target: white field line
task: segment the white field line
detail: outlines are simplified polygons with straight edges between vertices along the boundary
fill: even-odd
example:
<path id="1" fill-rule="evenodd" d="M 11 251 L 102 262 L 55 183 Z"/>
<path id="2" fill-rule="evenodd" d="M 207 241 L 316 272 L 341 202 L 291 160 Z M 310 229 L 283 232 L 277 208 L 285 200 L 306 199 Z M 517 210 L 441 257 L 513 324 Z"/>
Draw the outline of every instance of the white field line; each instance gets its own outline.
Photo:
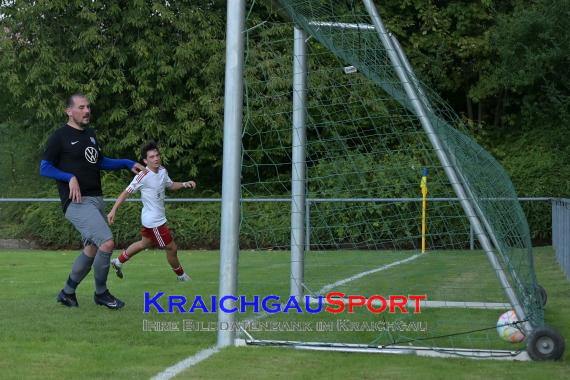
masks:
<path id="1" fill-rule="evenodd" d="M 151 380 L 168 380 L 206 359 L 219 352 L 219 348 L 213 347 L 201 351 L 185 359 L 166 369 L 152 378 Z M 417 254 L 406 259 L 397 261 L 350 277 L 325 286 L 319 291 L 319 295 L 337 286 L 345 284 L 371 274 L 388 269 L 395 266 L 411 261 L 421 256 L 421 254 Z M 247 322 L 252 322 L 264 319 L 271 314 L 268 313 L 261 313 L 245 321 Z"/>
<path id="2" fill-rule="evenodd" d="M 168 380 L 179 374 L 189 368 L 208 358 L 218 352 L 219 352 L 219 348 L 214 347 L 200 351 L 194 355 L 187 358 L 166 369 L 152 378 L 151 380 Z"/>
<path id="3" fill-rule="evenodd" d="M 422 256 L 420 253 L 405 259 L 390 263 L 374 269 L 356 274 L 356 275 L 346 278 L 330 284 L 326 285 L 317 292 L 318 294 L 322 294 L 332 289 L 337 286 L 342 285 L 347 283 L 361 278 L 371 274 L 379 272 L 410 261 Z M 261 320 L 272 314 L 263 312 L 248 319 L 244 322 L 255 322 Z M 310 303 L 312 303 L 314 298 L 312 296 Z"/>
<path id="4" fill-rule="evenodd" d="M 411 257 L 401 260 L 379 267 L 368 271 L 363 272 L 342 280 L 336 282 L 325 286 L 318 291 L 317 294 L 323 294 L 336 287 L 358 279 L 374 273 L 386 270 L 393 267 L 416 259 L 422 256 L 421 254 L 417 254 Z"/>

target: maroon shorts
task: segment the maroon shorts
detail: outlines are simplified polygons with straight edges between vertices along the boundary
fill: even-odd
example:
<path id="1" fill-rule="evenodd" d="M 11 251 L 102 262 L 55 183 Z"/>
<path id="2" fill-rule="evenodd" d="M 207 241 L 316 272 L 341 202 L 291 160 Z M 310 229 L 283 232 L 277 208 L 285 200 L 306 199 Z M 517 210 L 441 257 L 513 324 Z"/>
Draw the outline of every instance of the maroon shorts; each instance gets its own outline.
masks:
<path id="1" fill-rule="evenodd" d="M 161 225 L 161 226 L 153 228 L 148 228 L 143 226 L 141 229 L 141 235 L 144 237 L 149 239 L 153 241 L 155 245 L 159 246 L 159 247 L 163 248 L 169 244 L 173 241 L 170 231 L 166 224 Z"/>

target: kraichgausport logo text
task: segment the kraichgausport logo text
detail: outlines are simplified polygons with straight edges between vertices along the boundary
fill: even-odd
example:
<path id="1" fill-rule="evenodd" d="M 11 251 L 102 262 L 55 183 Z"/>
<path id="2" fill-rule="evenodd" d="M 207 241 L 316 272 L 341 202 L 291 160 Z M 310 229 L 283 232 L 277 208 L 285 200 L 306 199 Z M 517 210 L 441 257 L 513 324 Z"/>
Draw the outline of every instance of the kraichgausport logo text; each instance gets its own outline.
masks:
<path id="1" fill-rule="evenodd" d="M 339 292 L 329 292 L 325 297 L 321 296 L 317 297 L 304 296 L 305 302 L 299 303 L 295 296 L 290 296 L 282 302 L 280 297 L 275 295 L 269 295 L 262 298 L 258 294 L 248 298 L 244 295 L 236 296 L 229 295 L 219 298 L 212 294 L 208 299 L 200 295 L 190 298 L 180 295 L 169 295 L 165 296 L 164 292 L 158 292 L 152 297 L 150 293 L 144 292 L 144 313 L 150 313 L 153 309 L 159 313 L 194 313 L 200 311 L 204 313 L 245 313 L 249 312 L 258 313 L 263 312 L 271 314 L 276 313 L 288 313 L 292 312 L 303 313 L 318 313 L 323 311 L 323 305 L 326 304 L 324 311 L 331 313 L 340 313 L 346 310 L 349 313 L 354 313 L 355 308 L 364 307 L 369 311 L 376 314 L 385 312 L 394 313 L 398 312 L 406 314 L 410 312 L 408 308 L 413 309 L 413 313 L 420 313 L 420 301 L 426 301 L 426 295 L 391 295 L 387 297 L 376 295 L 367 298 L 360 295 L 349 295 Z M 167 306 L 163 307 L 158 300 L 167 301 Z M 231 305 L 238 304 L 229 308 L 226 303 Z"/>

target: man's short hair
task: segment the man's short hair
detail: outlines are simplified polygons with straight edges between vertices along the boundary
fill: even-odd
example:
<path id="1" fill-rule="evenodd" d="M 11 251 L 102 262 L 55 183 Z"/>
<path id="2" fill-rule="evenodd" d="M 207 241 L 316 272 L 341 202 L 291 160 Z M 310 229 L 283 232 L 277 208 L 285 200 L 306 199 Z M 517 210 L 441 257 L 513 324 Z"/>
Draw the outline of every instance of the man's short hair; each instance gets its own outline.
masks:
<path id="1" fill-rule="evenodd" d="M 141 157 L 143 160 L 147 158 L 147 152 L 152 150 L 156 150 L 159 152 L 158 144 L 154 141 L 151 140 L 141 147 Z"/>
<path id="2" fill-rule="evenodd" d="M 74 98 L 77 97 L 86 98 L 88 97 L 84 94 L 80 92 L 76 92 L 68 97 L 65 104 L 66 108 L 67 109 L 72 108 L 74 105 Z"/>

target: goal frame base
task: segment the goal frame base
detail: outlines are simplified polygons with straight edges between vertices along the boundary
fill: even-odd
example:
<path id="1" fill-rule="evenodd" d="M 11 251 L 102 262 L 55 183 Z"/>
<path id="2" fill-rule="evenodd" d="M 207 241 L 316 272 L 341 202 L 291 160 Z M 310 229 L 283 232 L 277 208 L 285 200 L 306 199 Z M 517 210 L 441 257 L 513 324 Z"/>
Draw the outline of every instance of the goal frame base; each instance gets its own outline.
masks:
<path id="1" fill-rule="evenodd" d="M 526 351 L 493 350 L 489 349 L 474 349 L 412 346 L 381 346 L 358 344 L 291 341 L 275 340 L 241 339 L 235 339 L 235 346 L 254 346 L 277 347 L 316 351 L 343 352 L 385 354 L 404 354 L 425 357 L 454 358 L 466 358 L 480 360 L 498 360 L 521 361 L 532 361 Z"/>

